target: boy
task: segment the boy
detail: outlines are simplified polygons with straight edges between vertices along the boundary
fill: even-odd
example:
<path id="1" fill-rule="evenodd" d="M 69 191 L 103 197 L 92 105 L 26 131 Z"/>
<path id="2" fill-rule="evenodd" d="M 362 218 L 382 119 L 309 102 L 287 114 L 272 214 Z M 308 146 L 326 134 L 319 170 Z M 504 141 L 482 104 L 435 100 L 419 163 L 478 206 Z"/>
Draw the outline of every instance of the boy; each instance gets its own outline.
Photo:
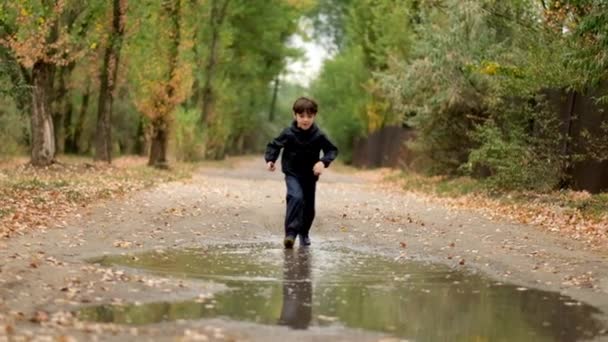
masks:
<path id="1" fill-rule="evenodd" d="M 310 246 L 309 232 L 315 215 L 315 197 L 316 183 L 319 177 L 336 157 L 338 153 L 337 149 L 326 136 L 314 123 L 317 113 L 317 104 L 309 98 L 301 97 L 293 104 L 294 120 L 291 126 L 283 130 L 281 134 L 267 145 L 265 156 L 267 168 L 271 172 L 275 170 L 275 163 L 282 148 L 283 152 L 281 164 L 287 188 L 287 200 L 285 222 L 285 233 L 284 246 L 289 249 L 293 247 L 296 238 L 299 234 L 300 246 Z M 320 151 L 323 151 L 323 157 L 320 159 Z"/>

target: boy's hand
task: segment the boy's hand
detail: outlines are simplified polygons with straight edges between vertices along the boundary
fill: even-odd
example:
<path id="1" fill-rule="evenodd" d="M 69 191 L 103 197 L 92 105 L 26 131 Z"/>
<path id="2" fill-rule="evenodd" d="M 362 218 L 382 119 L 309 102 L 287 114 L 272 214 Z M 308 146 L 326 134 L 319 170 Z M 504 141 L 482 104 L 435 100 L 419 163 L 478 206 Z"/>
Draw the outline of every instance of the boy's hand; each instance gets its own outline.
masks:
<path id="1" fill-rule="evenodd" d="M 321 175 L 325 169 L 325 164 L 324 166 L 323 162 L 319 161 L 314 165 L 313 170 L 314 175 L 317 176 Z"/>
<path id="2" fill-rule="evenodd" d="M 273 172 L 275 171 L 276 167 L 275 168 L 275 163 L 271 161 L 267 162 L 267 167 L 268 171 Z"/>

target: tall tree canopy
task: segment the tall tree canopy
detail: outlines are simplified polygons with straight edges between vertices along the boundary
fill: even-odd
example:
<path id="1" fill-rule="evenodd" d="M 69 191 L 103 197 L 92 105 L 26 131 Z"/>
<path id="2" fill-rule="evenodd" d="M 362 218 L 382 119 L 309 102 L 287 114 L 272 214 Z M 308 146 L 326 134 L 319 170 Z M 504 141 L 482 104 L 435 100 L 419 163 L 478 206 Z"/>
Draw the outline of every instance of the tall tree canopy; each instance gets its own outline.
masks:
<path id="1" fill-rule="evenodd" d="M 538 1 L 451 0 L 423 1 L 360 0 L 356 1 L 324 0 L 310 14 L 316 17 L 318 35 L 332 37 L 339 49 L 334 59 L 327 62 L 319 78 L 313 85 L 313 92 L 332 113 L 325 118 L 332 132 L 348 151 L 354 140 L 389 125 L 406 125 L 415 129 L 417 138 L 410 146 L 418 156 L 413 166 L 433 173 L 487 175 L 499 186 L 551 188 L 563 184 L 572 165 L 581 160 L 605 160 L 608 153 L 607 122 L 594 131 L 583 131 L 582 136 L 574 137 L 569 129 L 577 119 L 576 113 L 570 113 L 570 119 L 563 124 L 546 95 L 561 91 L 595 97 L 600 102 L 606 102 L 606 35 L 608 8 L 604 0 Z M 333 18 L 338 27 L 326 28 L 326 18 Z M 574 139 L 583 142 L 574 147 Z"/>
<path id="2" fill-rule="evenodd" d="M 226 153 L 237 153 L 258 148 L 273 129 L 266 122 L 275 82 L 284 69 L 287 58 L 297 56 L 299 52 L 287 46 L 287 41 L 298 29 L 299 18 L 313 5 L 312 1 L 181 0 L 145 1 L 129 2 L 125 1 L 28 0 L 2 3 L 0 7 L 0 65 L 3 72 L 0 78 L 2 92 L 0 120 L 17 128 L 20 114 L 26 113 L 31 119 L 30 127 L 20 127 L 20 134 L 7 130 L 14 145 L 29 145 L 33 165 L 49 165 L 57 153 L 91 153 L 98 160 L 110 162 L 113 153 L 149 153 L 151 166 L 166 165 L 167 154 L 172 152 L 179 158 L 223 158 Z"/>

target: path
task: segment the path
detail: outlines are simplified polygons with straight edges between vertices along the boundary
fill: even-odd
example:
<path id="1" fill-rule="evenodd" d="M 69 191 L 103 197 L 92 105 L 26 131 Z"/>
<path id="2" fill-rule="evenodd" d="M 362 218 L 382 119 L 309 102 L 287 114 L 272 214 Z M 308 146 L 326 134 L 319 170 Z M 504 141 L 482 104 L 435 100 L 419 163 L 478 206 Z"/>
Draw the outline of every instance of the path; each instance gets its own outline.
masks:
<path id="1" fill-rule="evenodd" d="M 226 321 L 217 319 L 200 322 L 163 323 L 135 328 L 110 325 L 74 322 L 66 313 L 81 305 L 94 303 L 149 302 L 162 298 L 176 300 L 208 295 L 221 290 L 221 286 L 198 281 L 159 278 L 143 273 L 131 273 L 116 269 L 106 269 L 87 263 L 85 259 L 103 255 L 231 242 L 281 242 L 285 191 L 281 173 L 266 173 L 262 160 L 240 159 L 233 167 L 204 168 L 189 182 L 167 184 L 135 194 L 117 203 L 107 203 L 83 212 L 68 223 L 68 228 L 54 229 L 4 241 L 0 248 L 0 316 L 0 342 L 5 329 L 15 341 L 21 336 L 71 336 L 81 340 L 92 334 L 104 340 L 130 340 L 135 334 L 143 339 L 172 340 L 179 338 L 186 340 L 269 340 L 379 340 L 383 336 L 374 333 L 364 334 L 344 328 L 295 331 L 280 327 Z M 313 243 L 337 241 L 352 248 L 403 259 L 428 260 L 487 274 L 502 281 L 552 291 L 558 291 L 608 312 L 608 256 L 585 251 L 582 245 L 540 231 L 531 226 L 494 222 L 475 213 L 447 209 L 375 182 L 359 173 L 327 172 L 318 185 L 317 217 L 312 233 Z"/>

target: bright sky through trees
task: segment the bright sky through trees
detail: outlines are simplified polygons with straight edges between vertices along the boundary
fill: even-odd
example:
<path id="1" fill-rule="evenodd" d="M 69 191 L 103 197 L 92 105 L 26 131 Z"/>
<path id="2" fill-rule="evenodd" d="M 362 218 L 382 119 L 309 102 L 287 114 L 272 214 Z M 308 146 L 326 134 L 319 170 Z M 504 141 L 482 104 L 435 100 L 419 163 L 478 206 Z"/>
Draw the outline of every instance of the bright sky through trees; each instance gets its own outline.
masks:
<path id="1" fill-rule="evenodd" d="M 289 46 L 302 49 L 304 56 L 298 59 L 290 59 L 286 68 L 285 79 L 289 82 L 296 83 L 306 87 L 310 84 L 311 81 L 317 77 L 325 60 L 331 56 L 327 49 L 314 39 L 305 39 L 299 34 L 295 34 L 290 38 Z"/>

